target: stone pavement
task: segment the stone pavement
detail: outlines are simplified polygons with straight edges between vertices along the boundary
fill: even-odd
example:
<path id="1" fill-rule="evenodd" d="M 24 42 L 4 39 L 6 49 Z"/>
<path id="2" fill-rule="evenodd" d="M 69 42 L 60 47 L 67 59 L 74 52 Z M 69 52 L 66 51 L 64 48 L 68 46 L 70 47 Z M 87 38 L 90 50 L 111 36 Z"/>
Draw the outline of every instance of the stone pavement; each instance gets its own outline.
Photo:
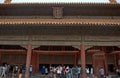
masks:
<path id="1" fill-rule="evenodd" d="M 48 75 L 44 75 L 37 74 L 33 75 L 29 78 L 52 78 Z M 9 75 L 8 74 L 6 78 L 12 78 L 18 78 L 18 76 L 14 76 L 14 77 L 10 74 Z M 119 77 L 115 75 L 106 77 L 104 78 L 120 78 L 120 77 Z M 98 77 L 94 77 L 96 76 L 92 77 L 86 77 L 89 78 L 100 78 Z M 23 78 L 25 78 L 24 74 L 22 77 Z M 3 78 L 4 78 L 6 77 L 2 77 Z M 1 77 L 0 77 L 0 78 L 1 78 Z"/>
<path id="2" fill-rule="evenodd" d="M 37 74 L 35 75 L 33 75 L 29 78 L 51 78 L 47 75 L 45 76 Z M 11 75 L 13 74 L 10 74 L 5 77 L 0 77 L 1 78 L 18 78 L 18 75 L 14 76 Z M 23 78 L 25 78 L 24 73 L 22 77 Z"/>
<path id="3" fill-rule="evenodd" d="M 50 78 L 52 77 L 46 76 L 39 75 L 35 75 L 30 78 Z M 104 77 L 107 78 L 120 78 L 120 77 L 119 77 L 115 75 L 111 76 Z M 89 78 L 100 78 L 98 77 L 86 77 Z"/>

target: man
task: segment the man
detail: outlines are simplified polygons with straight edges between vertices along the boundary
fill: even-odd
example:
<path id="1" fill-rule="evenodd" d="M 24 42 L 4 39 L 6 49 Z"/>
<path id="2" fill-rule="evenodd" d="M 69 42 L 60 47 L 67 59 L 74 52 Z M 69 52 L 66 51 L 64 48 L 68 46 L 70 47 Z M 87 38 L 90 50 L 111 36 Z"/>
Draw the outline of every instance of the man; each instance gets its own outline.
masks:
<path id="1" fill-rule="evenodd" d="M 62 78 L 62 68 L 63 67 L 59 66 L 57 68 L 57 76 L 58 78 Z"/>
<path id="2" fill-rule="evenodd" d="M 75 65 L 72 69 L 72 77 L 74 78 L 78 78 L 78 71 L 79 71 L 77 67 Z"/>
<path id="3" fill-rule="evenodd" d="M 32 74 L 32 65 L 30 65 L 30 77 Z"/>
<path id="4" fill-rule="evenodd" d="M 104 70 L 102 66 L 99 71 L 100 75 L 101 78 L 104 78 Z"/>
<path id="5" fill-rule="evenodd" d="M 1 77 L 5 77 L 6 78 L 6 67 L 4 65 L 2 68 L 2 72 Z"/>
<path id="6" fill-rule="evenodd" d="M 22 78 L 22 66 L 20 66 L 18 70 L 18 78 Z"/>
<path id="7" fill-rule="evenodd" d="M 79 65 L 78 67 L 78 78 L 80 78 L 81 74 L 80 76 L 81 71 L 81 67 Z"/>

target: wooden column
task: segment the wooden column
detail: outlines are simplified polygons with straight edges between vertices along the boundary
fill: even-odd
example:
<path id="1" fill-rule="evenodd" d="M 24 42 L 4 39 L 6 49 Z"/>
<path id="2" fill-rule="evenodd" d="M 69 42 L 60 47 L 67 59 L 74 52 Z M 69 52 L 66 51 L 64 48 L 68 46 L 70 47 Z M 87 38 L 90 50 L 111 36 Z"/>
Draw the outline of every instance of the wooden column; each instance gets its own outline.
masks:
<path id="1" fill-rule="evenodd" d="M 76 65 L 80 67 L 80 64 L 78 62 L 80 58 L 79 55 L 80 57 L 79 51 L 77 54 Z"/>
<path id="2" fill-rule="evenodd" d="M 32 52 L 32 57 L 31 62 L 33 70 L 32 74 L 35 74 L 35 68 L 36 60 L 35 62 L 36 58 L 35 54 L 36 53 Z"/>
<path id="3" fill-rule="evenodd" d="M 35 65 L 34 63 L 35 67 L 33 68 L 36 68 L 32 70 L 34 70 L 34 75 L 37 71 L 37 53 L 34 53 L 35 58 L 34 62 L 35 60 Z"/>
<path id="4" fill-rule="evenodd" d="M 105 74 L 108 75 L 108 67 L 107 58 L 107 54 L 105 54 L 104 57 L 105 69 Z"/>
<path id="5" fill-rule="evenodd" d="M 80 45 L 81 53 L 81 67 L 82 71 L 81 72 L 81 78 L 86 78 L 86 74 L 85 69 L 86 66 L 85 57 L 86 59 L 85 54 L 85 49 L 83 44 Z"/>
<path id="6" fill-rule="evenodd" d="M 118 56 L 117 61 L 118 69 L 120 69 L 119 58 L 120 60 L 120 53 L 118 53 L 117 56 Z"/>
<path id="7" fill-rule="evenodd" d="M 36 63 L 36 72 L 38 73 L 39 72 L 39 68 L 40 60 L 39 61 L 40 57 L 42 54 L 41 55 L 39 54 L 37 52 L 36 56 L 36 60 L 37 58 Z"/>
<path id="8" fill-rule="evenodd" d="M 74 62 L 74 66 L 77 66 L 77 54 L 76 52 L 74 56 L 75 56 Z"/>
<path id="9" fill-rule="evenodd" d="M 94 70 L 95 66 L 94 63 L 95 65 L 94 55 L 93 53 L 92 56 L 92 66 Z M 93 69 L 93 71 L 93 76 L 95 73 Z"/>
<path id="10" fill-rule="evenodd" d="M 114 54 L 114 64 L 116 69 L 118 69 L 118 64 L 117 57 L 118 59 L 117 55 L 119 54 Z"/>
<path id="11" fill-rule="evenodd" d="M 29 43 L 28 47 L 26 60 L 26 67 L 25 78 L 29 78 L 29 70 L 31 62 L 31 58 L 32 50 L 32 45 L 30 44 Z"/>
<path id="12" fill-rule="evenodd" d="M 0 51 L 0 66 L 2 63 L 2 58 L 1 57 L 2 53 Z"/>

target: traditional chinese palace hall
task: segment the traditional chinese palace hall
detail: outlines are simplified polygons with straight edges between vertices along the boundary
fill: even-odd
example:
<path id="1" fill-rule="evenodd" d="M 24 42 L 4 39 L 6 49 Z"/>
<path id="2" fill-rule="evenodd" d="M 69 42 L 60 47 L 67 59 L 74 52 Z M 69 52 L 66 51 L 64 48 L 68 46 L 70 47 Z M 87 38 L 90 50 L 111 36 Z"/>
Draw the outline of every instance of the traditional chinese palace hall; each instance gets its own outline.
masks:
<path id="1" fill-rule="evenodd" d="M 5 0 L 5 3 L 1 3 L 0 6 L 0 64 L 5 63 L 9 64 L 10 65 L 19 65 L 26 64 L 26 69 L 29 69 L 30 64 L 31 65 L 33 66 L 33 73 L 38 73 L 41 66 L 43 65 L 47 66 L 54 65 L 52 66 L 61 65 L 67 65 L 74 66 L 81 65 L 82 70 L 83 68 L 83 73 L 82 78 L 85 78 L 85 74 L 84 70 L 86 66 L 95 68 L 94 69 L 94 74 L 98 76 L 98 70 L 101 67 L 105 68 L 104 69 L 106 74 L 110 72 L 112 72 L 113 68 L 120 68 L 120 4 L 115 2 L 113 1 L 115 0 L 109 0 L 112 2 L 108 3 L 13 3 L 9 2 L 12 0 Z"/>

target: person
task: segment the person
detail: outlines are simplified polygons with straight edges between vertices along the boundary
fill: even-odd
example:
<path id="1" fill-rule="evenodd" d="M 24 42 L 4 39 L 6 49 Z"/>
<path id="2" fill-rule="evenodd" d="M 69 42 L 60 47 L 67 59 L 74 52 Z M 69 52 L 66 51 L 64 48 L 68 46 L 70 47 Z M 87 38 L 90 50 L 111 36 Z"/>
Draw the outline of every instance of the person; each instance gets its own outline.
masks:
<path id="1" fill-rule="evenodd" d="M 94 72 L 93 68 L 94 67 L 91 67 L 90 74 L 93 74 L 93 70 Z"/>
<path id="2" fill-rule="evenodd" d="M 45 71 L 45 75 L 48 75 L 48 68 L 46 66 Z"/>
<path id="3" fill-rule="evenodd" d="M 65 70 L 66 76 L 66 78 L 69 78 L 69 70 L 70 72 L 69 67 L 68 65 Z"/>
<path id="4" fill-rule="evenodd" d="M 2 73 L 2 66 L 0 66 L 0 77 Z"/>
<path id="5" fill-rule="evenodd" d="M 20 66 L 20 68 L 18 70 L 18 78 L 22 78 L 22 66 Z"/>
<path id="6" fill-rule="evenodd" d="M 53 78 L 57 78 L 56 77 L 57 68 L 55 67 L 53 67 Z"/>
<path id="7" fill-rule="evenodd" d="M 30 77 L 32 74 L 32 65 L 30 65 Z"/>
<path id="8" fill-rule="evenodd" d="M 94 76 L 93 71 L 94 73 L 93 67 L 91 67 L 90 72 L 92 78 L 94 78 Z"/>
<path id="9" fill-rule="evenodd" d="M 104 78 L 104 70 L 102 66 L 99 71 L 100 77 L 103 78 Z"/>
<path id="10" fill-rule="evenodd" d="M 50 78 L 53 78 L 53 67 L 51 66 L 49 67 L 50 71 Z"/>
<path id="11" fill-rule="evenodd" d="M 79 71 L 77 67 L 75 65 L 72 69 L 72 74 L 73 78 L 78 78 L 78 71 Z"/>
<path id="12" fill-rule="evenodd" d="M 120 69 L 116 69 L 116 74 L 117 72 L 118 77 L 120 77 Z"/>
<path id="13" fill-rule="evenodd" d="M 57 76 L 58 78 L 62 78 L 62 67 L 59 65 L 57 68 Z"/>
<path id="14" fill-rule="evenodd" d="M 66 67 L 64 65 L 62 68 L 62 78 L 66 78 L 65 73 Z"/>
<path id="15" fill-rule="evenodd" d="M 89 74 L 90 72 L 88 67 L 86 67 L 86 77 L 89 78 Z"/>
<path id="16" fill-rule="evenodd" d="M 2 68 L 2 72 L 1 77 L 5 77 L 6 78 L 6 67 L 4 65 Z"/>
<path id="17" fill-rule="evenodd" d="M 81 68 L 82 67 L 78 66 L 78 78 L 80 78 Z"/>
<path id="18" fill-rule="evenodd" d="M 43 66 L 41 70 L 41 74 L 44 75 L 45 73 L 45 66 Z"/>
<path id="19" fill-rule="evenodd" d="M 13 77 L 16 76 L 17 76 L 18 68 L 16 65 L 13 67 Z"/>

